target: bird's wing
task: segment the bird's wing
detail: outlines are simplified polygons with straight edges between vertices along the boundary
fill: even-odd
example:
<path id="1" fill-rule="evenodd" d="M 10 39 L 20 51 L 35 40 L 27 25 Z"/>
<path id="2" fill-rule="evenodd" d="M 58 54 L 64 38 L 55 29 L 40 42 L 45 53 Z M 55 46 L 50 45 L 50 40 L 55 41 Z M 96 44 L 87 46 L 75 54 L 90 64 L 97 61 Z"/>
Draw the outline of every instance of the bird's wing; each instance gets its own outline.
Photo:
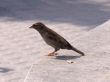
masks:
<path id="1" fill-rule="evenodd" d="M 67 48 L 72 47 L 68 41 L 58 34 L 54 31 L 50 29 L 48 29 L 49 33 L 49 34 L 48 38 L 52 40 L 52 41 L 57 43 L 55 44 L 59 46 L 62 48 Z"/>

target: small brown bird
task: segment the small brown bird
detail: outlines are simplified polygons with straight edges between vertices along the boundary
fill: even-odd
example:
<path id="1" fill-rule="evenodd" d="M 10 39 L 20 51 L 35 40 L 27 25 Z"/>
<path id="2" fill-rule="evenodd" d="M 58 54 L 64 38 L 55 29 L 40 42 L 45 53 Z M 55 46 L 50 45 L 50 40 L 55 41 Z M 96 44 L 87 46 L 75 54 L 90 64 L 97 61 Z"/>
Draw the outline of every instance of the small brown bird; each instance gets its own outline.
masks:
<path id="1" fill-rule="evenodd" d="M 53 56 L 56 54 L 54 53 L 61 49 L 66 49 L 75 51 L 83 56 L 84 56 L 84 53 L 75 48 L 67 41 L 61 36 L 54 31 L 50 29 L 42 23 L 40 22 L 34 24 L 29 28 L 33 28 L 38 31 L 46 43 L 51 46 L 55 49 L 54 52 L 53 52 L 47 55 L 49 56 Z"/>

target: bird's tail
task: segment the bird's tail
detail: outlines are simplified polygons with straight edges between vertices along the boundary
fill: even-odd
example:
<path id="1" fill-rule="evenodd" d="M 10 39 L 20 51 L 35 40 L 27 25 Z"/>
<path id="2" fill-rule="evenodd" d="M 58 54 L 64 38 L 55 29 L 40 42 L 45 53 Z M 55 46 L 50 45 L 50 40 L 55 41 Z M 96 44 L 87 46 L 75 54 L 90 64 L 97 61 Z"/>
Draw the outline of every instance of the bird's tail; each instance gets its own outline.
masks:
<path id="1" fill-rule="evenodd" d="M 72 46 L 72 50 L 73 50 L 78 53 L 82 55 L 83 57 L 85 54 L 83 52 L 73 47 Z"/>

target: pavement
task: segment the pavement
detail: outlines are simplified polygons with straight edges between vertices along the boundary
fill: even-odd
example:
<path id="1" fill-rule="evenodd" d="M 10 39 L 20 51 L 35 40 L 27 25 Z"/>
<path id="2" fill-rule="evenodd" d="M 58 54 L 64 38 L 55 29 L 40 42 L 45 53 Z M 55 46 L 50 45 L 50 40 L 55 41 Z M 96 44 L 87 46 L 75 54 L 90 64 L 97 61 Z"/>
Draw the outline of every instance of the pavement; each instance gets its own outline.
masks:
<path id="1" fill-rule="evenodd" d="M 34 30 L 29 28 L 34 22 L 32 21 L 19 22 L 7 21 L 1 21 L 0 24 L 1 25 L 0 28 L 0 61 L 0 82 L 23 82 L 27 73 L 30 68 L 32 64 L 35 64 L 44 59 L 41 57 L 46 57 L 45 54 L 46 56 L 49 52 L 53 51 L 53 48 L 52 48 L 45 43 L 37 31 Z M 69 24 L 61 24 L 50 25 L 47 23 L 48 26 L 56 31 L 67 38 L 71 43 L 71 37 L 73 38 L 77 36 L 78 36 L 84 32 L 83 30 L 76 28 L 73 26 Z M 75 35 L 72 35 L 68 36 L 67 33 L 70 33 Z M 63 26 L 65 25 L 65 27 L 61 28 L 59 28 Z M 69 26 L 69 30 L 68 28 L 67 26 Z M 75 28 L 74 29 L 74 30 L 71 29 Z"/>
<path id="2" fill-rule="evenodd" d="M 32 0 L 0 0 L 0 55 L 0 82 L 74 82 L 110 82 L 110 71 L 109 54 L 110 48 L 109 44 L 110 40 L 109 35 L 110 27 L 109 29 L 110 23 L 110 1 L 108 0 L 77 0 L 73 1 L 69 0 L 58 0 L 60 1 L 54 0 L 36 0 L 38 1 Z M 73 51 L 67 50 L 62 50 L 58 51 L 58 56 L 54 57 L 46 57 L 48 56 L 44 56 L 53 51 L 53 48 L 47 45 L 43 40 L 39 33 L 33 29 L 29 29 L 29 28 L 32 24 L 37 22 L 42 22 L 47 26 L 58 33 L 66 39 L 75 47 L 84 52 L 86 56 L 81 57 L 81 56 Z"/>
<path id="3" fill-rule="evenodd" d="M 109 34 L 110 36 L 109 30 L 110 32 L 110 20 L 108 20 L 108 21 L 101 25 L 86 33 L 84 35 L 72 42 L 72 44 L 81 50 L 84 51 L 85 55 L 86 56 L 81 57 L 80 55 L 75 53 L 76 52 L 65 52 L 63 51 L 59 52 L 59 55 L 55 57 L 45 57 L 39 62 L 33 65 L 32 69 L 31 69 L 27 79 L 26 82 L 110 82 L 110 59 L 110 48 L 109 44 L 110 40 Z M 71 61 L 74 63 L 69 62 L 67 61 Z"/>

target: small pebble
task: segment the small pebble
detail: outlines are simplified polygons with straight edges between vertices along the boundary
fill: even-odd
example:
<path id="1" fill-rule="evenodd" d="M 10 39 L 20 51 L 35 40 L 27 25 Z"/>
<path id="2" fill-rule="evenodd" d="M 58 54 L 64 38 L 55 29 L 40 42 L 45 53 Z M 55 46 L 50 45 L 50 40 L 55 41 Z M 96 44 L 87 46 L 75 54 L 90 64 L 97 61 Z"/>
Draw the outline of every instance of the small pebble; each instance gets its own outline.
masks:
<path id="1" fill-rule="evenodd" d="M 67 63 L 71 64 L 74 63 L 72 60 L 67 60 Z"/>

